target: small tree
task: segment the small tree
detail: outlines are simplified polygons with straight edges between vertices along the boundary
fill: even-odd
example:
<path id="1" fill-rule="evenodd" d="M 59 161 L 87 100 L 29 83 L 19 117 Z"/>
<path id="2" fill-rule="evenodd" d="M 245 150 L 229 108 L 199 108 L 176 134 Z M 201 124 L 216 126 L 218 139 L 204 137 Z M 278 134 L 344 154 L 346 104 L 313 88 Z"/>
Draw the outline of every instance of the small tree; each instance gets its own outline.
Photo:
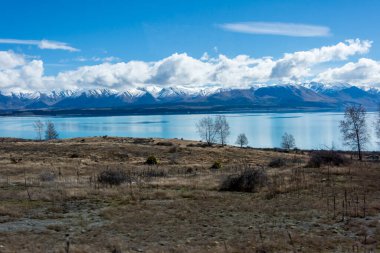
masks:
<path id="1" fill-rule="evenodd" d="M 59 135 L 55 128 L 55 126 L 53 122 L 49 121 L 46 124 L 45 139 L 48 140 L 57 139 Z"/>
<path id="2" fill-rule="evenodd" d="M 292 134 L 285 133 L 282 137 L 282 141 L 281 146 L 284 150 L 285 149 L 289 150 L 296 147 L 295 142 L 295 140 Z"/>
<path id="3" fill-rule="evenodd" d="M 380 139 L 380 105 L 378 109 L 378 113 L 377 120 L 375 122 L 375 128 L 376 134 L 378 139 Z"/>
<path id="4" fill-rule="evenodd" d="M 206 141 L 208 145 L 210 145 L 211 146 L 214 142 L 215 144 L 216 136 L 216 131 L 214 119 L 209 116 L 208 116 L 203 118 L 197 123 L 196 128 L 197 126 L 197 131 L 199 134 L 202 140 Z"/>
<path id="5" fill-rule="evenodd" d="M 230 127 L 224 115 L 217 115 L 215 121 L 215 130 L 217 137 L 217 138 L 222 145 L 223 147 L 226 143 L 226 141 L 228 137 L 230 134 Z"/>
<path id="6" fill-rule="evenodd" d="M 360 105 L 356 106 L 354 105 L 352 106 L 348 106 L 345 111 L 344 118 L 340 123 L 340 130 L 343 136 L 344 144 L 345 145 L 350 147 L 358 152 L 358 156 L 360 161 L 362 160 L 362 150 L 365 146 L 368 141 L 368 135 L 366 121 L 366 111 L 364 107 Z"/>
<path id="7" fill-rule="evenodd" d="M 248 144 L 248 140 L 245 134 L 243 133 L 241 134 L 239 134 L 235 143 L 238 145 L 240 145 L 240 147 L 246 146 Z"/>
<path id="8" fill-rule="evenodd" d="M 37 138 L 38 140 L 42 140 L 43 136 L 44 124 L 41 120 L 36 120 L 38 121 L 35 121 L 33 125 L 35 130 L 37 134 Z"/>

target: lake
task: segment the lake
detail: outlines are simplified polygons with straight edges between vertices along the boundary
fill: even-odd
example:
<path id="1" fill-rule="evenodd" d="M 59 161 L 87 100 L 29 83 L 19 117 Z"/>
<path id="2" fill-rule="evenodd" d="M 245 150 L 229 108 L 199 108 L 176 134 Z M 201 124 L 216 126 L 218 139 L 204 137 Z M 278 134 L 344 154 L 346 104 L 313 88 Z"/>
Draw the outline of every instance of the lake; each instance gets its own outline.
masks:
<path id="1" fill-rule="evenodd" d="M 112 136 L 145 137 L 180 138 L 195 140 L 199 140 L 195 125 L 205 114 L 187 114 L 183 115 L 150 115 L 128 116 L 84 117 L 1 117 L 0 135 L 4 137 L 37 138 L 32 124 L 39 119 L 43 121 L 51 120 L 55 124 L 61 138 L 99 136 L 107 135 Z M 262 148 L 267 147 L 280 147 L 281 137 L 286 131 L 295 137 L 297 147 L 304 149 L 317 149 L 329 147 L 334 143 L 336 148 L 343 149 L 341 135 L 339 129 L 339 121 L 343 119 L 343 113 L 319 112 L 309 113 L 241 113 L 225 114 L 231 128 L 231 134 L 227 143 L 234 144 L 238 134 L 245 133 L 249 141 L 249 146 Z M 373 127 L 377 113 L 368 113 L 368 126 L 370 130 L 371 142 L 368 146 L 367 150 L 379 150 Z"/>

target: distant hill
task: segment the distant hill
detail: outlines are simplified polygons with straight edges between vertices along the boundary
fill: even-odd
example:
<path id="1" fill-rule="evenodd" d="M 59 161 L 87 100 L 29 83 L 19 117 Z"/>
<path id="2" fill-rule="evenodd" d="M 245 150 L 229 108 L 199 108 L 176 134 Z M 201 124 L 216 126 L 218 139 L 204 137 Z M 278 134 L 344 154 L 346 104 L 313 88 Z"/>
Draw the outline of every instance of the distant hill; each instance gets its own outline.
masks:
<path id="1" fill-rule="evenodd" d="M 341 110 L 349 104 L 361 104 L 370 110 L 377 109 L 380 102 L 380 90 L 376 88 L 366 88 L 354 86 L 347 84 L 325 84 L 312 82 L 303 84 L 296 84 L 272 85 L 239 89 L 226 89 L 218 88 L 196 89 L 172 87 L 163 88 L 151 87 L 137 89 L 135 88 L 119 92 L 114 90 L 101 89 L 72 91 L 68 90 L 45 93 L 38 92 L 32 93 L 24 93 L 0 94 L 0 110 L 5 114 L 59 114 L 72 113 L 79 114 L 84 113 L 88 115 L 88 111 L 101 111 L 108 114 L 163 112 L 193 111 L 222 110 L 226 111 L 247 110 Z"/>

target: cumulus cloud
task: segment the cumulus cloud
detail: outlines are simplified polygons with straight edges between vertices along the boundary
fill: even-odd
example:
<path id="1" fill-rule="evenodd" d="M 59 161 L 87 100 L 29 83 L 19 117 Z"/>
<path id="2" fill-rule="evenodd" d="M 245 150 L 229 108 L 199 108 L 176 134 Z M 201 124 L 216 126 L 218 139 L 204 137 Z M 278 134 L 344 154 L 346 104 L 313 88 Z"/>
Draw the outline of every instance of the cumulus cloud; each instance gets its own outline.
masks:
<path id="1" fill-rule="evenodd" d="M 11 44 L 28 45 L 32 45 L 37 46 L 41 49 L 61 50 L 64 50 L 72 52 L 79 51 L 79 49 L 73 47 L 68 45 L 67 43 L 57 41 L 41 40 L 29 40 L 9 39 L 0 39 L 0 44 Z"/>
<path id="2" fill-rule="evenodd" d="M 205 53 L 199 60 L 184 53 L 176 53 L 161 60 L 150 62 L 139 61 L 119 62 L 115 63 L 105 62 L 96 65 L 80 67 L 74 70 L 61 72 L 54 76 L 44 76 L 43 61 L 35 59 L 31 60 L 27 57 L 10 51 L 0 52 L 0 91 L 44 91 L 56 89 L 81 89 L 108 88 L 122 91 L 129 88 L 146 87 L 151 85 L 163 87 L 168 86 L 180 86 L 194 88 L 210 86 L 229 88 L 239 88 L 252 86 L 259 83 L 275 83 L 308 81 L 314 78 L 329 81 L 336 80 L 340 81 L 344 80 L 355 81 L 363 80 L 380 83 L 376 75 L 379 71 L 378 63 L 372 60 L 363 58 L 356 63 L 349 63 L 340 68 L 328 69 L 316 77 L 311 74 L 314 66 L 333 61 L 347 61 L 350 56 L 363 54 L 369 51 L 372 42 L 356 39 L 338 43 L 334 45 L 286 54 L 277 59 L 271 57 L 253 58 L 247 55 L 241 55 L 231 58 L 221 54 L 214 58 Z"/>
<path id="3" fill-rule="evenodd" d="M 300 79 L 300 78 L 309 76 L 311 66 L 321 63 L 339 60 L 347 60 L 351 56 L 358 54 L 363 54 L 368 52 L 373 42 L 367 40 L 361 41 L 357 39 L 355 40 L 346 40 L 345 43 L 341 42 L 332 46 L 325 46 L 320 48 L 316 48 L 308 51 L 301 51 L 293 53 L 286 53 L 283 58 L 278 60 L 272 70 L 271 74 L 271 78 L 289 81 L 295 81 Z"/>
<path id="4" fill-rule="evenodd" d="M 325 82 L 340 82 L 349 83 L 357 85 L 373 85 L 380 86 L 380 62 L 370 59 L 366 58 L 362 58 L 355 62 L 350 62 L 342 66 L 343 67 L 330 68 L 323 72 L 318 75 L 315 79 L 316 81 Z"/>
<path id="5" fill-rule="evenodd" d="M 302 24 L 285 23 L 271 22 L 239 22 L 237 23 L 229 23 L 218 25 L 223 29 L 229 31 L 242 33 L 255 34 L 261 34 L 278 35 L 300 37 L 313 37 L 330 36 L 330 31 L 329 27 L 312 25 Z"/>
<path id="6" fill-rule="evenodd" d="M 0 68 L 0 83 L 1 91 L 6 93 L 9 91 L 17 92 L 43 90 L 45 89 L 44 79 L 43 72 L 43 62 L 40 60 L 33 60 L 28 62 L 20 55 L 16 54 L 12 52 L 0 52 L 0 67 L 1 65 L 2 59 L 15 59 L 12 65 L 6 67 L 8 68 Z"/>
<path id="7" fill-rule="evenodd" d="M 20 55 L 21 54 L 16 54 L 11 51 L 0 51 L 0 70 L 10 69 L 21 65 L 25 64 L 24 56 Z"/>

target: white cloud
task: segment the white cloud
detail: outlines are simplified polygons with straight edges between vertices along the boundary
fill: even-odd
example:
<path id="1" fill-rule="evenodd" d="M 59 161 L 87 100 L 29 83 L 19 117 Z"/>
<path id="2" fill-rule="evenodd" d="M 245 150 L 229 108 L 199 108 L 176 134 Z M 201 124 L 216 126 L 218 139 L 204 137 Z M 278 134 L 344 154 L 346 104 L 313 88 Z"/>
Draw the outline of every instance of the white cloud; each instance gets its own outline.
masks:
<path id="1" fill-rule="evenodd" d="M 0 70 L 8 69 L 12 68 L 25 64 L 25 60 L 23 56 L 19 54 L 16 54 L 11 51 L 0 51 Z"/>
<path id="2" fill-rule="evenodd" d="M 229 23 L 218 25 L 223 29 L 229 31 L 242 33 L 255 34 L 281 35 L 285 36 L 306 37 L 313 37 L 330 36 L 330 31 L 329 27 L 312 25 L 302 24 L 285 23 L 269 22 L 239 22 L 237 23 Z"/>
<path id="3" fill-rule="evenodd" d="M 63 50 L 64 50 L 72 52 L 78 51 L 80 50 L 70 46 L 66 43 L 62 42 L 45 40 L 28 40 L 10 39 L 0 39 L 0 44 L 11 44 L 28 45 L 32 45 L 37 46 L 41 49 Z"/>
<path id="4" fill-rule="evenodd" d="M 316 81 L 325 82 L 340 82 L 349 83 L 357 85 L 373 85 L 380 86 L 380 62 L 370 59 L 366 58 L 362 58 L 355 62 L 350 62 L 346 64 L 341 67 L 331 68 L 319 74 L 315 79 Z"/>
<path id="5" fill-rule="evenodd" d="M 73 59 L 74 61 L 83 62 L 117 62 L 121 61 L 121 59 L 117 57 L 113 56 L 103 57 L 92 57 L 88 58 L 81 56 L 74 59 Z M 63 62 L 66 62 L 71 60 L 63 60 Z"/>
<path id="6" fill-rule="evenodd" d="M 326 46 L 305 51 L 301 51 L 289 54 L 290 53 L 285 54 L 283 58 L 278 60 L 272 70 L 271 78 L 286 81 L 296 81 L 304 77 L 308 77 L 310 72 L 310 67 L 317 64 L 327 62 L 341 60 L 347 60 L 351 56 L 358 54 L 363 54 L 368 52 L 373 42 L 367 40 L 361 41 L 357 39 L 355 40 L 346 40 L 345 43 L 341 42 L 332 46 Z"/>
<path id="7" fill-rule="evenodd" d="M 255 58 L 245 55 L 241 55 L 231 58 L 221 54 L 214 58 L 205 53 L 200 59 L 194 58 L 184 53 L 180 54 L 176 53 L 166 58 L 154 62 L 134 61 L 113 63 L 105 62 L 96 65 L 80 67 L 74 70 L 61 72 L 54 76 L 43 76 L 43 61 L 29 58 L 11 51 L 0 52 L 0 91 L 43 91 L 57 89 L 78 89 L 109 88 L 122 91 L 129 88 L 144 87 L 151 85 L 164 87 L 178 85 L 192 88 L 209 86 L 210 85 L 227 88 L 234 87 L 246 87 L 261 83 L 301 82 L 317 78 L 321 80 L 339 80 L 375 82 L 380 83 L 377 73 L 379 73 L 378 63 L 369 59 L 362 59 L 357 63 L 349 63 L 340 68 L 326 70 L 317 77 L 311 74 L 314 67 L 321 69 L 321 64 L 333 61 L 347 61 L 350 56 L 367 53 L 371 46 L 371 42 L 358 40 L 349 40 L 329 46 L 291 53 L 284 54 L 281 58 L 277 59 L 270 57 Z"/>

